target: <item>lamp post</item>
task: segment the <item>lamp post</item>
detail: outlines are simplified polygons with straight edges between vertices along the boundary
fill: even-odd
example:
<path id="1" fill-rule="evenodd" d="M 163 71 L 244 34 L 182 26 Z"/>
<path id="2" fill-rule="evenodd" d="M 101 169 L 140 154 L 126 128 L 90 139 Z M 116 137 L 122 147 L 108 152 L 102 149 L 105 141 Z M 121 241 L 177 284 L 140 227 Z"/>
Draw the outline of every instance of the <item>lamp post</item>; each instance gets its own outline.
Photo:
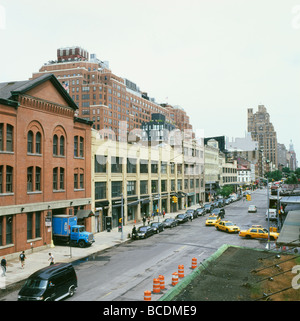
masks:
<path id="1" fill-rule="evenodd" d="M 268 249 L 270 249 L 270 223 L 269 206 L 269 182 L 268 178 L 261 177 L 257 177 L 260 179 L 268 181 L 267 182 L 267 212 L 268 216 L 267 214 L 268 220 Z"/>

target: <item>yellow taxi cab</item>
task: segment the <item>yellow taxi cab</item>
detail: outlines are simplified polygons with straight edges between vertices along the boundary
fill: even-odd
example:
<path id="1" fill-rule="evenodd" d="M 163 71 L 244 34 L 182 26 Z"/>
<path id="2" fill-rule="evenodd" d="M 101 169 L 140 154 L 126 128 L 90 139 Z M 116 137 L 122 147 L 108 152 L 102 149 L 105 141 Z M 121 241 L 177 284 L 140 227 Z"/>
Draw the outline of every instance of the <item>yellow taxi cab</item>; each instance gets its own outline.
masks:
<path id="1" fill-rule="evenodd" d="M 244 230 L 240 231 L 239 236 L 244 237 L 249 239 L 251 238 L 255 238 L 268 239 L 268 237 L 269 233 L 267 229 L 259 227 L 253 227 L 253 226 L 247 230 Z M 277 240 L 279 233 L 270 231 L 270 240 Z"/>
<path id="2" fill-rule="evenodd" d="M 215 224 L 216 229 L 219 230 L 224 231 L 230 233 L 238 233 L 240 230 L 241 229 L 230 221 L 220 221 Z"/>
<path id="3" fill-rule="evenodd" d="M 221 220 L 219 216 L 215 215 L 210 215 L 206 220 L 206 221 L 205 225 L 208 226 L 213 226 L 218 222 Z"/>

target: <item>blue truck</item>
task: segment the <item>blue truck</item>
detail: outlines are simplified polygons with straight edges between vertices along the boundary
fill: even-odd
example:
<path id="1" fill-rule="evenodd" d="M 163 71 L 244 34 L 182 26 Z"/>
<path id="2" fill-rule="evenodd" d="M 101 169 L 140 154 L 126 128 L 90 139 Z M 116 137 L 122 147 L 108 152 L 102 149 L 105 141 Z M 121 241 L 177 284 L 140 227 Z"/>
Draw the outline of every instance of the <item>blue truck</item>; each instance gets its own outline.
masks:
<path id="1" fill-rule="evenodd" d="M 61 242 L 65 243 L 69 243 L 71 245 L 77 245 L 82 248 L 91 245 L 94 241 L 94 237 L 92 233 L 85 231 L 85 227 L 82 225 L 77 225 L 77 217 L 68 215 L 54 215 L 52 218 L 52 224 L 53 240 L 56 245 Z"/>

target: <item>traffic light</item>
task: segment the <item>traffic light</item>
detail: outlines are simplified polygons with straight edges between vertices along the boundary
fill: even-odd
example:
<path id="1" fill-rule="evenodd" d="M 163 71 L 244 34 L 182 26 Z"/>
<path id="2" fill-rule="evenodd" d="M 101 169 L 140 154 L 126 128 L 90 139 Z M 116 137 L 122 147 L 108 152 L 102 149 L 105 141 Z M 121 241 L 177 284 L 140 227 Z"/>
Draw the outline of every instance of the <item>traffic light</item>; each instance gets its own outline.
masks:
<path id="1" fill-rule="evenodd" d="M 178 198 L 176 196 L 172 196 L 172 201 L 173 203 L 177 203 L 178 202 Z"/>

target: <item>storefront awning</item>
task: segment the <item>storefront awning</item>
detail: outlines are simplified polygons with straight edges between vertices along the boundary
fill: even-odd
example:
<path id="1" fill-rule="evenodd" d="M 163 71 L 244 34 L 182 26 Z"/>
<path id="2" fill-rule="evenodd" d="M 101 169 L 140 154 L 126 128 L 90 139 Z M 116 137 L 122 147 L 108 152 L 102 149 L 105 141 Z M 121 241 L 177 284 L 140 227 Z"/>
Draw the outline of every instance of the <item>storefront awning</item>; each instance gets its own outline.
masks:
<path id="1" fill-rule="evenodd" d="M 94 215 L 92 211 L 90 210 L 79 210 L 76 215 L 78 219 L 81 219 L 89 217 Z"/>

